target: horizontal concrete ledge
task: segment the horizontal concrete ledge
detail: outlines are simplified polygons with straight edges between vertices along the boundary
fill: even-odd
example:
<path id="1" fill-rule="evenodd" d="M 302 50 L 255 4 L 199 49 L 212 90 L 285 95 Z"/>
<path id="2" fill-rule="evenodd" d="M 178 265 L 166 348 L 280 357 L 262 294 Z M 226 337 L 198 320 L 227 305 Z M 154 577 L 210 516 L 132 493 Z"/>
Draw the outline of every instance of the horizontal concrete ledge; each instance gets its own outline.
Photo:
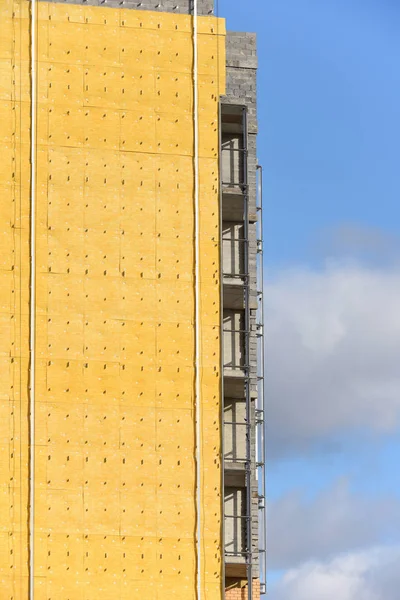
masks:
<path id="1" fill-rule="evenodd" d="M 164 12 L 171 12 L 179 14 L 193 14 L 193 0 L 142 0 L 141 2 L 137 0 L 49 0 L 58 3 L 106 7 L 142 10 L 146 10 Z M 214 0 L 198 0 L 198 14 L 204 16 L 210 15 L 214 14 Z"/>

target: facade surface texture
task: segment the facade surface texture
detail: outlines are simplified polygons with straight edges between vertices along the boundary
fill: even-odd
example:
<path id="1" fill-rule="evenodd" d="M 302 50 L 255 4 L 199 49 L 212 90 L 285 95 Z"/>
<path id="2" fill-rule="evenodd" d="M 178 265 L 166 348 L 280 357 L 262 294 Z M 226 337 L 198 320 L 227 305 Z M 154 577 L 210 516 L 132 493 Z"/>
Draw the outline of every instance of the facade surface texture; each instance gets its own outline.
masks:
<path id="1" fill-rule="evenodd" d="M 213 16 L 212 0 L 200 0 L 195 33 L 192 2 L 152 1 L 37 2 L 36 15 L 29 0 L 0 0 L 0 138 L 2 143 L 0 167 L 1 246 L 0 265 L 0 422 L 2 458 L 0 470 L 0 597 L 9 600 L 79 600 L 163 598 L 218 600 L 237 589 L 246 590 L 246 576 L 254 577 L 253 598 L 259 598 L 257 559 L 257 490 L 254 457 L 248 463 L 249 480 L 231 482 L 236 495 L 251 487 L 253 509 L 235 516 L 252 524 L 253 571 L 241 569 L 249 562 L 245 536 L 236 561 L 225 557 L 223 533 L 227 529 L 223 446 L 225 401 L 222 395 L 226 353 L 222 339 L 225 320 L 223 250 L 223 162 L 220 101 L 250 107 L 250 134 L 255 136 L 253 81 L 242 98 L 234 55 L 231 33 L 226 39 L 224 20 Z M 256 356 L 250 355 L 254 366 L 248 379 L 255 398 Z M 255 440 L 255 408 L 250 404 L 252 454 Z M 254 261 L 255 239 L 249 243 L 249 261 Z M 31 112 L 36 115 L 35 137 L 31 137 Z M 255 180 L 248 202 L 255 210 Z M 36 30 L 36 57 L 32 53 L 32 32 Z M 255 282 L 248 286 L 254 305 Z M 248 154 L 255 175 L 255 154 Z"/>

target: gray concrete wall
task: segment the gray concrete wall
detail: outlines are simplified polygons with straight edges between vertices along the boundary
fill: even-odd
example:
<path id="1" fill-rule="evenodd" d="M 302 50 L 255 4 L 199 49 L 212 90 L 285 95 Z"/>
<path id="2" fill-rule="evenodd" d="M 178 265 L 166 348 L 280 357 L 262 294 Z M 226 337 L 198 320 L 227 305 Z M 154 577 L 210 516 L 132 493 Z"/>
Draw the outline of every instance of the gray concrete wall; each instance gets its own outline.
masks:
<path id="1" fill-rule="evenodd" d="M 193 0 L 144 0 L 140 1 L 136 0 L 50 0 L 55 2 L 73 4 L 82 4 L 107 7 L 126 8 L 144 10 L 160 11 L 165 12 L 174 12 L 182 14 L 192 14 L 193 10 Z M 214 8 L 214 0 L 198 0 L 198 14 L 205 15 L 213 14 Z"/>

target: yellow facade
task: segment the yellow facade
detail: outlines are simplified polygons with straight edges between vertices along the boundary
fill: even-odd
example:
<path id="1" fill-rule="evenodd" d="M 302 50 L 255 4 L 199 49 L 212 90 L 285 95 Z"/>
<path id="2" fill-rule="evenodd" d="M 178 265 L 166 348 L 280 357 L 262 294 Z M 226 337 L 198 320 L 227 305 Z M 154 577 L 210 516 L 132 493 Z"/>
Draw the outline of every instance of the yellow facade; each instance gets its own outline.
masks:
<path id="1" fill-rule="evenodd" d="M 39 2 L 38 7 L 38 85 L 36 167 L 36 270 L 36 341 L 35 600 L 196 599 L 196 543 L 195 380 L 193 44 L 192 18 L 184 15 Z M 0 419 L 2 459 L 0 475 L 0 575 L 2 600 L 26 600 L 28 581 L 28 441 L 29 312 L 30 14 L 27 0 L 1 0 L 0 75 L 0 204 L 1 208 Z M 222 555 L 221 520 L 219 185 L 218 99 L 225 86 L 224 22 L 213 17 L 199 18 L 199 96 L 201 383 L 201 580 L 206 600 L 220 599 L 222 591 L 221 568 Z"/>

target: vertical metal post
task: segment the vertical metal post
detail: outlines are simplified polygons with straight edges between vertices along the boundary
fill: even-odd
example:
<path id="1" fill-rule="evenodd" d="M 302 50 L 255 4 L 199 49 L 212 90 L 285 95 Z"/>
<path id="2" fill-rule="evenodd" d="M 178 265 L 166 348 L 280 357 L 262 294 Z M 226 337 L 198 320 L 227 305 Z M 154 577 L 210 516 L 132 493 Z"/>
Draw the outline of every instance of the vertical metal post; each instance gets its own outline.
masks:
<path id="1" fill-rule="evenodd" d="M 258 445 L 257 459 L 259 507 L 259 532 L 261 593 L 266 594 L 267 554 L 266 526 L 267 528 L 266 509 L 266 476 L 265 472 L 266 452 L 265 390 L 264 383 L 265 352 L 264 323 L 264 275 L 263 252 L 263 171 L 261 166 L 257 165 L 258 182 L 257 191 L 257 287 L 258 303 L 257 320 L 258 370 L 257 374 L 258 378 L 257 423 L 257 433 Z"/>
<path id="2" fill-rule="evenodd" d="M 252 419 L 250 385 L 250 332 L 251 328 L 250 307 L 250 282 L 249 259 L 249 201 L 248 178 L 248 147 L 247 108 L 243 107 L 243 114 L 243 190 L 244 254 L 245 272 L 244 297 L 244 324 L 245 338 L 244 342 L 245 366 L 245 391 L 246 413 L 246 526 L 247 532 L 246 538 L 247 549 L 246 556 L 247 564 L 248 596 L 249 600 L 252 600 L 253 596 L 252 591 L 253 587 L 252 574 L 253 569 L 252 560 L 252 478 L 251 451 L 251 423 Z"/>

